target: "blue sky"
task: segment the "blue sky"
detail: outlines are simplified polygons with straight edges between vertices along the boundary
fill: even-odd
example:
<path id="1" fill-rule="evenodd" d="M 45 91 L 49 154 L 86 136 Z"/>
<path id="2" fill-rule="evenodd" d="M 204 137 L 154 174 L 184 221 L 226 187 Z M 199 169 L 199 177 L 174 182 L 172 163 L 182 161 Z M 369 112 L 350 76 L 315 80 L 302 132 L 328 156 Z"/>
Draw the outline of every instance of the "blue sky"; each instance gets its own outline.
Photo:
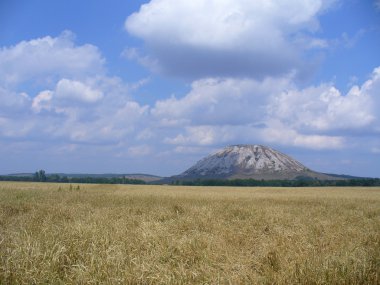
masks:
<path id="1" fill-rule="evenodd" d="M 322 172 L 380 177 L 380 1 L 338 0 L 275 1 L 213 0 L 91 1 L 5 0 L 0 2 L 0 173 L 29 172 L 44 169 L 49 172 L 104 173 L 148 173 L 167 176 L 180 173 L 209 153 L 230 144 L 264 144 L 291 155 L 310 168 Z"/>

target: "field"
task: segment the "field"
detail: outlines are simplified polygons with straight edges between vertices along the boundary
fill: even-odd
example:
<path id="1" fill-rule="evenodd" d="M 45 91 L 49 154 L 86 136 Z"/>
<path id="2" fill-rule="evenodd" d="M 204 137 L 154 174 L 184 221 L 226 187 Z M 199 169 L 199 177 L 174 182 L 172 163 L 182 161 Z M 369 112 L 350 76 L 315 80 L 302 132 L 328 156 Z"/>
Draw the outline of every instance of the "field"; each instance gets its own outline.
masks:
<path id="1" fill-rule="evenodd" d="M 115 185 L 79 185 L 36 183 L 21 183 L 1 182 L 0 187 L 0 284 L 380 284 L 380 188 L 253 188 Z"/>

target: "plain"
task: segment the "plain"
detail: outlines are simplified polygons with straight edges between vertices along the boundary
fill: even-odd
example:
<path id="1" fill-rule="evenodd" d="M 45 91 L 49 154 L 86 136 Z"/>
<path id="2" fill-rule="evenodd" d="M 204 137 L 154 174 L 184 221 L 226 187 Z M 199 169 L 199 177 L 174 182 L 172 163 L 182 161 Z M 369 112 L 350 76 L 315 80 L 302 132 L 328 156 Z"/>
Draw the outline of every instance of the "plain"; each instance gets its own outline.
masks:
<path id="1" fill-rule="evenodd" d="M 0 284 L 380 284 L 380 188 L 259 188 L 205 187 L 127 185 L 104 185 L 0 182 Z"/>

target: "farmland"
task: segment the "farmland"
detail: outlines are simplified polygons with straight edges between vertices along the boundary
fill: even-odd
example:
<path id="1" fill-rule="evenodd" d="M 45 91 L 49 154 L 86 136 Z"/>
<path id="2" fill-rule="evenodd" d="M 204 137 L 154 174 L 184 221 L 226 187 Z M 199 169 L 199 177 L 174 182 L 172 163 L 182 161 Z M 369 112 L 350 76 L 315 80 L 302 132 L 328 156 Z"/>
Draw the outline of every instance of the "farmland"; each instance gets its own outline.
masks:
<path id="1" fill-rule="evenodd" d="M 276 188 L 202 187 L 137 185 L 101 185 L 9 182 L 0 182 L 0 284 L 271 284 L 378 284 L 380 280 L 380 187 L 366 187 Z"/>

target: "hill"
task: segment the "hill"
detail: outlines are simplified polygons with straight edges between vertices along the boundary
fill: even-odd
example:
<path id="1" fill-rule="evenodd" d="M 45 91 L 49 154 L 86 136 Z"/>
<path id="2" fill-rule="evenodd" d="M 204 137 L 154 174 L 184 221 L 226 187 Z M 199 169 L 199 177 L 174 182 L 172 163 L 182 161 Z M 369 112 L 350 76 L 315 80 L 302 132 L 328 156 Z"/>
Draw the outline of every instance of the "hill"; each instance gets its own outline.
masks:
<path id="1" fill-rule="evenodd" d="M 335 176 L 317 172 L 311 170 L 296 160 L 285 154 L 266 146 L 260 145 L 233 145 L 225 148 L 200 160 L 193 166 L 181 174 L 170 178 L 183 181 L 201 179 L 245 179 L 268 180 L 286 180 L 307 179 L 334 180 L 346 179 L 343 177 Z"/>

